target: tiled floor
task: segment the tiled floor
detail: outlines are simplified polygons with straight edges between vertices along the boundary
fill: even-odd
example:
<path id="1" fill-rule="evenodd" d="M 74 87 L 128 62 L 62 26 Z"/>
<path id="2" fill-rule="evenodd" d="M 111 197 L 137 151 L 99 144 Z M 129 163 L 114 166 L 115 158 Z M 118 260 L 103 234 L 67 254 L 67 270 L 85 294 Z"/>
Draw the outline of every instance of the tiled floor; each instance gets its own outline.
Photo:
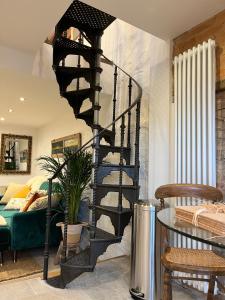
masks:
<path id="1" fill-rule="evenodd" d="M 65 290 L 55 289 L 47 285 L 44 281 L 39 278 L 33 278 L 3 283 L 0 284 L 0 300 L 73 300 L 127 300 L 131 299 L 129 292 L 129 262 L 128 258 L 125 257 L 103 262 L 98 264 L 94 273 L 87 273 L 82 275 L 70 284 Z M 177 287 L 174 292 L 173 300 L 197 300 L 206 299 L 199 296 L 193 296 L 183 289 L 178 290 Z"/>

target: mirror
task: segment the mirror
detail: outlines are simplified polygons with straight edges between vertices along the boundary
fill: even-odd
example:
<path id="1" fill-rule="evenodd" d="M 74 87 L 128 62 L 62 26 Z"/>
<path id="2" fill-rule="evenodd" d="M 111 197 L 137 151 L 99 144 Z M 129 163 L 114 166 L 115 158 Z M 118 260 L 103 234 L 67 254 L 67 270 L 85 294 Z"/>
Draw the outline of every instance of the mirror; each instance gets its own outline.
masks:
<path id="1" fill-rule="evenodd" d="M 30 174 L 31 170 L 31 162 L 32 142 L 32 137 L 30 136 L 17 135 L 7 134 L 2 134 L 1 139 L 1 173 L 8 174 Z"/>

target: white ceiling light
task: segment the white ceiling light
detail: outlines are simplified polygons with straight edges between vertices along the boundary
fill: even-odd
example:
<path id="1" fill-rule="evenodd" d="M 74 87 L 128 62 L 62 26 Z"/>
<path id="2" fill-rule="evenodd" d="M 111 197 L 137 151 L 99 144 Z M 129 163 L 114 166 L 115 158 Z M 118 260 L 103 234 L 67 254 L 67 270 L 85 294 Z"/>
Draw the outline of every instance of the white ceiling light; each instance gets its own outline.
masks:
<path id="1" fill-rule="evenodd" d="M 20 97 L 20 101 L 23 102 L 25 101 L 25 98 L 24 97 Z"/>
<path id="2" fill-rule="evenodd" d="M 5 121 L 5 119 L 6 118 L 2 117 L 1 116 L 0 121 Z"/>
<path id="3" fill-rule="evenodd" d="M 13 112 L 13 109 L 11 108 L 10 107 L 8 111 L 10 112 L 8 113 L 11 113 Z"/>

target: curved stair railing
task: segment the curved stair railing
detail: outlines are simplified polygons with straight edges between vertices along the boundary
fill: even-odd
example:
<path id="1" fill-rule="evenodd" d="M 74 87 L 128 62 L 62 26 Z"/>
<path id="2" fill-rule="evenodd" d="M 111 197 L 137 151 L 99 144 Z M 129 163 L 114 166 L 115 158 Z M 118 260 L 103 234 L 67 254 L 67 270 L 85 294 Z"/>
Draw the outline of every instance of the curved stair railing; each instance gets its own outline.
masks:
<path id="1" fill-rule="evenodd" d="M 59 86 L 61 96 L 65 98 L 73 109 L 75 117 L 83 120 L 92 128 L 93 136 L 73 154 L 74 156 L 91 145 L 93 149 L 93 175 L 91 187 L 93 191 L 93 198 L 90 205 L 91 215 L 91 223 L 87 228 L 89 238 L 87 248 L 79 253 L 68 256 L 67 241 L 68 211 L 68 194 L 65 209 L 65 220 L 62 259 L 60 265 L 61 271 L 60 275 L 53 278 L 48 278 L 49 243 L 50 238 L 52 183 L 69 163 L 71 158 L 64 162 L 49 180 L 48 205 L 46 216 L 46 236 L 44 256 L 44 278 L 51 285 L 63 288 L 71 281 L 84 272 L 94 271 L 98 256 L 104 253 L 109 245 L 120 242 L 126 226 L 128 225 L 133 212 L 133 204 L 139 200 L 139 167 L 140 108 L 142 93 L 142 88 L 135 79 L 103 55 L 100 45 L 100 41 L 103 30 L 109 26 L 115 19 L 111 16 L 79 1 L 75 0 L 57 25 L 53 47 L 53 66 Z M 108 64 L 114 67 L 112 122 L 104 128 L 99 125 L 99 114 L 101 108 L 99 104 L 100 80 L 100 74 L 102 70 L 100 66 L 101 58 Z M 116 115 L 118 70 L 128 77 L 128 106 L 119 116 Z M 97 228 L 97 222 L 102 215 L 109 216 L 115 230 L 115 235 Z M 101 200 L 110 192 L 118 192 L 118 206 L 101 205 Z M 65 31 L 72 26 L 80 30 L 79 42 L 73 41 L 63 36 Z M 115 171 L 119 172 L 119 182 L 115 184 L 104 184 L 103 179 Z M 66 67 L 65 58 L 70 54 L 78 56 L 78 67 Z M 119 164 L 104 163 L 104 159 L 110 152 L 119 154 Z M 80 113 L 83 102 L 89 97 L 92 108 Z M 80 89 L 80 77 L 90 84 L 90 89 Z M 133 185 L 127 185 L 123 183 L 124 172 L 132 179 Z M 77 80 L 76 91 L 67 91 L 68 87 L 75 78 Z M 135 109 L 135 128 L 134 138 L 132 134 L 132 114 Z M 81 55 L 89 64 L 89 68 L 81 68 Z M 123 208 L 123 196 L 129 201 L 130 208 Z M 137 89 L 137 95 L 132 102 L 134 85 Z M 83 44 L 84 39 L 88 41 L 92 47 L 87 46 Z M 108 145 L 100 143 L 103 137 Z M 120 144 L 116 146 L 116 136 L 117 136 Z M 134 144 L 134 153 L 132 153 L 132 144 Z"/>

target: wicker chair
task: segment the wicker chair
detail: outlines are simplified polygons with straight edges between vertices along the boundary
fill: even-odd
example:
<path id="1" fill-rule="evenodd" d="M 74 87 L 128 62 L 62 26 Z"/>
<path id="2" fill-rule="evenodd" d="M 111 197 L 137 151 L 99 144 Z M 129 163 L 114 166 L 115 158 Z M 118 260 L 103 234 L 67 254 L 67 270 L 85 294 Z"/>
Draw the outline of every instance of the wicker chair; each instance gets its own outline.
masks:
<path id="1" fill-rule="evenodd" d="M 170 247 L 169 248 L 168 243 L 164 253 L 162 256 L 161 261 L 164 267 L 163 300 L 172 300 L 172 291 L 171 280 L 173 279 L 205 281 L 209 282 L 209 286 L 207 300 L 211 300 L 214 299 L 214 292 L 215 282 L 217 281 L 222 290 L 225 291 L 225 289 L 217 279 L 217 276 L 225 276 L 225 258 L 215 254 L 213 251 Z M 224 198 L 220 190 L 211 186 L 195 184 L 171 184 L 167 185 L 161 186 L 155 191 L 155 197 L 161 201 L 161 209 L 165 207 L 164 198 L 180 197 L 192 197 L 202 199 L 213 202 L 220 201 Z M 172 276 L 172 271 L 175 271 L 198 275 L 207 275 L 209 279 L 188 277 Z"/>

